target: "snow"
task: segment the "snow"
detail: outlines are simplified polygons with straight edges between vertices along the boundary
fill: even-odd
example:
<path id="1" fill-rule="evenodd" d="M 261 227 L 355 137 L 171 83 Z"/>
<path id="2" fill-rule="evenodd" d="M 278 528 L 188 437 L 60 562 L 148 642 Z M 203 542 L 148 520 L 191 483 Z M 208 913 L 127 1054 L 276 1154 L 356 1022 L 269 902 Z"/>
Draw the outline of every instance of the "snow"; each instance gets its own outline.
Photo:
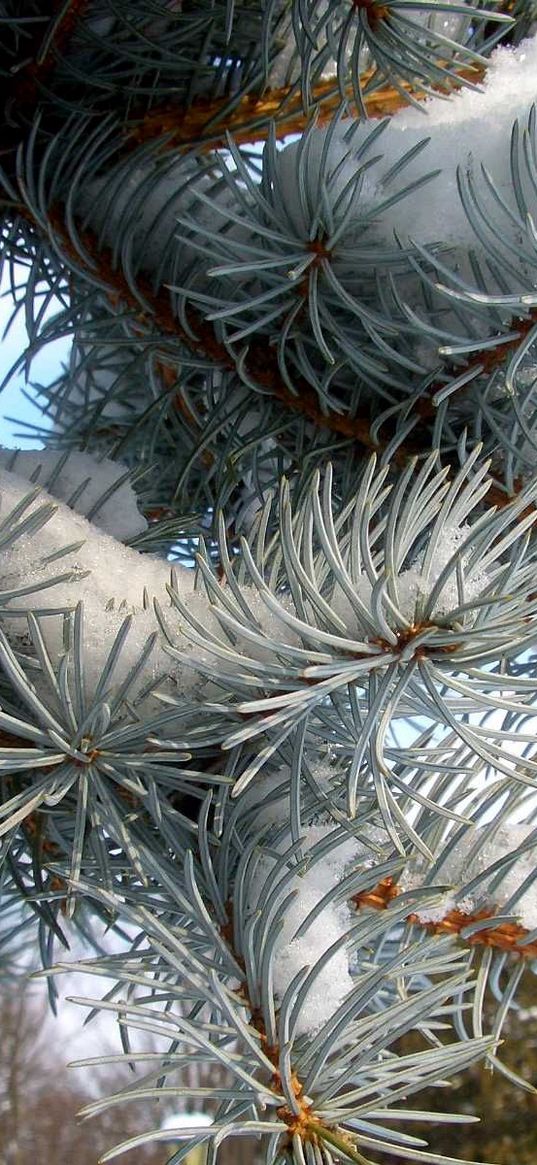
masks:
<path id="1" fill-rule="evenodd" d="M 272 660 L 274 653 L 271 644 L 276 643 L 282 644 L 287 647 L 300 643 L 299 638 L 295 631 L 285 622 L 284 618 L 267 606 L 263 599 L 262 594 L 253 587 L 243 587 L 243 594 L 253 618 L 259 624 L 265 641 L 257 644 L 246 643 L 246 650 L 255 658 L 261 661 Z M 296 617 L 296 612 L 294 604 L 290 596 L 285 594 L 277 594 L 277 600 L 283 616 L 285 612 Z"/>
<path id="2" fill-rule="evenodd" d="M 356 854 L 357 846 L 350 840 L 325 856 L 312 861 L 306 872 L 290 879 L 286 877 L 281 899 L 292 891 L 296 895 L 286 908 L 283 926 L 274 942 L 273 985 L 276 998 L 280 1003 L 287 988 L 299 971 L 308 966 L 315 966 L 330 947 L 348 931 L 354 919 L 349 906 L 345 903 L 318 908 L 322 898 L 341 881 L 346 867 Z M 315 977 L 302 1006 L 295 1031 L 297 1035 L 313 1035 L 330 1019 L 353 987 L 348 955 L 344 944 L 328 961 Z M 264 856 L 259 861 L 250 891 L 249 906 L 252 912 L 261 903 L 267 887 L 273 885 L 275 859 Z M 311 825 L 304 836 L 304 852 L 309 853 L 318 842 L 334 833 L 334 825 Z M 296 933 L 312 910 L 315 916 L 302 937 L 296 938 Z"/>
<path id="3" fill-rule="evenodd" d="M 275 876 L 282 885 L 279 903 L 290 893 L 296 895 L 286 907 L 282 928 L 274 940 L 273 985 L 276 998 L 280 1003 L 288 987 L 299 971 L 306 967 L 315 967 L 332 945 L 343 938 L 355 920 L 355 914 L 346 902 L 331 903 L 320 909 L 320 901 L 340 883 L 351 865 L 358 860 L 365 869 L 372 864 L 372 850 L 353 836 L 344 837 L 331 851 L 318 856 L 314 849 L 337 833 L 333 821 L 323 821 L 318 817 L 305 826 L 302 851 L 312 857 L 304 873 L 293 875 L 286 869 L 275 875 L 274 868 L 280 854 L 284 853 L 291 843 L 290 833 L 270 846 L 271 854 L 267 854 L 268 842 L 251 879 L 247 906 L 250 916 L 263 909 L 268 887 L 273 890 Z M 313 1036 L 332 1017 L 351 991 L 353 984 L 348 951 L 344 943 L 316 975 L 303 1002 L 295 1031 L 296 1035 Z M 255 814 L 255 830 L 274 826 L 283 828 L 289 820 L 289 800 L 288 769 L 283 767 L 276 773 L 263 778 L 255 785 L 260 807 Z M 333 771 L 325 760 L 311 765 L 312 776 L 322 789 L 333 781 Z M 385 832 L 372 826 L 370 839 L 373 847 L 387 840 Z M 314 912 L 312 922 L 298 939 L 295 935 L 310 912 Z"/>
<path id="4" fill-rule="evenodd" d="M 530 848 L 517 858 L 517 851 L 536 830 L 536 825 L 512 824 L 495 827 L 491 822 L 488 826 L 468 829 L 446 856 L 435 873 L 435 883 L 453 887 L 437 903 L 417 910 L 421 922 L 440 921 L 451 910 L 456 909 L 470 915 L 482 906 L 493 907 L 500 912 L 506 907 L 529 932 L 537 927 L 537 832 Z M 426 870 L 419 860 L 407 867 L 399 881 L 399 891 L 409 891 L 428 884 Z M 514 860 L 500 874 L 488 872 L 494 863 L 511 854 Z M 484 875 L 476 887 L 470 890 L 466 889 L 478 875 Z M 514 895 L 518 895 L 513 906 L 507 906 Z M 521 889 L 527 878 L 531 880 L 527 888 Z"/>
<path id="5" fill-rule="evenodd" d="M 85 516 L 90 515 L 93 524 L 121 541 L 125 541 L 147 530 L 147 522 L 138 509 L 135 491 L 127 478 L 128 467 L 119 462 L 104 458 L 97 458 L 85 452 L 72 452 L 67 454 L 50 450 L 35 451 L 0 449 L 0 465 L 26 479 L 44 486 L 49 494 L 64 502 L 76 512 Z M 108 498 L 104 496 L 114 487 Z"/>
<path id="6" fill-rule="evenodd" d="M 498 191 L 516 214 L 517 210 L 510 163 L 511 130 L 514 120 L 524 121 L 537 97 L 537 38 L 528 39 L 515 49 L 499 47 L 493 55 L 482 87 L 477 91 L 465 87 L 447 101 L 439 96 L 428 99 L 420 108 L 405 107 L 390 119 L 368 149 L 358 157 L 373 129 L 378 130 L 380 122 L 374 119 L 355 123 L 344 119 L 332 134 L 332 127 L 312 130 L 306 156 L 306 196 L 312 208 L 318 203 L 320 170 L 331 173 L 329 188 L 332 207 L 340 200 L 340 212 L 352 202 L 354 218 L 369 227 L 364 237 L 365 246 L 382 240 L 393 245 L 395 231 L 403 245 L 412 239 L 426 245 L 439 241 L 452 244 L 459 251 L 471 245 L 478 253 L 482 248 L 464 210 L 457 188 L 457 167 L 472 173 L 479 181 L 482 164 L 491 172 Z M 286 209 L 299 237 L 307 237 L 308 221 L 297 195 L 297 166 L 299 143 L 292 143 L 280 153 L 278 163 L 282 186 L 287 192 Z M 383 204 L 418 178 L 441 171 L 420 190 L 387 206 Z M 420 143 L 426 143 L 423 149 L 396 170 L 396 163 Z M 357 188 L 347 189 L 362 167 L 362 178 Z M 328 148 L 326 167 L 322 153 Z M 505 220 L 505 229 L 516 230 Z"/>
<path id="7" fill-rule="evenodd" d="M 398 588 L 400 608 L 406 619 L 412 621 L 417 601 L 430 593 L 443 572 L 454 557 L 470 533 L 470 527 L 465 524 L 459 527 L 446 526 L 436 547 L 434 556 L 426 571 L 423 564 L 424 554 L 419 555 L 410 569 L 402 573 L 398 580 Z M 442 588 L 432 610 L 432 615 L 445 616 L 455 611 L 461 604 L 455 561 L 447 579 Z M 462 602 L 470 603 L 482 593 L 489 581 L 488 575 L 483 571 L 471 574 L 466 569 L 471 553 L 470 549 L 460 559 L 463 576 L 463 591 Z"/>
<path id="8" fill-rule="evenodd" d="M 70 611 L 83 602 L 85 680 L 89 693 L 95 690 L 115 638 L 128 615 L 132 622 L 112 677 L 118 686 L 137 663 L 149 636 L 156 631 L 159 638 L 129 695 L 129 700 L 150 682 L 165 695 L 180 695 L 211 684 L 217 672 L 216 658 L 211 652 L 211 635 L 222 641 L 224 634 L 204 590 L 196 588 L 194 571 L 176 565 L 172 570 L 165 558 L 140 553 L 124 544 L 111 534 L 132 534 L 145 527 L 131 486 L 125 480 L 88 522 L 83 511 L 91 512 L 106 489 L 124 476 L 125 468 L 110 461 L 99 462 L 85 454 L 72 454 L 63 466 L 57 453 L 44 451 L 14 454 L 4 451 L 0 455 L 0 518 L 8 534 L 0 538 L 0 575 L 3 630 L 18 648 L 26 631 L 26 611 L 40 612 L 43 635 L 55 665 L 65 651 L 62 612 Z M 278 613 L 273 613 L 254 586 L 243 586 L 242 595 L 250 615 L 237 610 L 237 623 L 259 635 L 257 643 L 234 631 L 239 664 L 242 652 L 259 661 L 273 658 L 272 640 L 288 645 L 297 642 L 297 636 Z M 190 616 L 203 627 L 206 639 L 200 646 L 190 641 L 188 623 L 171 601 L 166 587 L 171 583 Z M 174 648 L 187 655 L 200 672 L 166 650 L 152 600 L 158 600 Z M 26 530 L 26 522 L 49 505 L 39 528 Z M 279 595 L 280 612 L 294 614 L 294 606 L 289 596 Z M 33 491 L 38 494 L 20 513 L 16 510 Z M 75 493 L 75 510 L 61 500 L 70 501 Z M 1 467 L 13 463 L 17 473 Z M 152 696 L 145 707 L 157 707 Z M 40 486 L 47 483 L 55 496 Z M 28 479 L 37 475 L 37 487 Z"/>
<path id="9" fill-rule="evenodd" d="M 13 512 L 28 495 L 31 488 L 27 480 L 5 469 L 0 469 L 0 488 L 3 543 L 0 547 L 0 565 L 4 612 L 1 620 L 8 637 L 17 639 L 24 633 L 26 623 L 14 612 L 32 610 L 51 614 L 40 621 L 48 649 L 56 664 L 64 650 L 62 618 L 52 612 L 73 609 L 82 600 L 84 615 L 84 664 L 86 684 L 91 691 L 96 687 L 114 639 L 128 614 L 132 616 L 132 623 L 114 673 L 114 684 L 119 684 L 137 662 L 149 635 L 159 629 L 152 602 L 154 595 L 164 607 L 177 644 L 184 650 L 190 650 L 179 615 L 171 606 L 166 587 L 172 577 L 167 560 L 141 554 L 126 546 L 41 489 L 21 515 Z M 195 681 L 195 673 L 187 669 L 180 675 L 180 665 L 160 645 L 155 647 L 137 683 L 138 689 L 163 674 L 185 689 Z M 183 568 L 174 570 L 174 585 L 190 611 L 207 626 L 211 625 L 207 599 L 194 589 L 194 573 Z M 25 532 L 24 527 L 28 516 L 37 514 L 44 504 L 54 502 L 54 508 L 41 528 Z M 13 535 L 12 540 L 5 539 L 6 527 Z"/>
<path id="10" fill-rule="evenodd" d="M 471 545 L 459 558 L 462 571 L 463 595 L 459 594 L 456 561 L 457 552 L 472 531 L 466 523 L 459 526 L 445 525 L 430 562 L 425 566 L 425 550 L 419 553 L 410 567 L 400 572 L 393 580 L 393 590 L 397 595 L 396 604 L 400 617 L 411 626 L 420 620 L 420 607 L 431 593 L 440 576 L 453 558 L 453 564 L 433 605 L 430 617 L 443 619 L 452 614 L 463 604 L 470 604 L 484 592 L 490 580 L 485 570 L 470 571 L 468 565 L 472 551 Z M 349 632 L 358 634 L 358 622 L 356 614 L 345 594 L 336 585 L 331 601 L 331 607 L 345 623 Z M 367 608 L 371 609 L 372 584 L 365 572 L 355 581 L 354 588 L 357 595 Z M 392 609 L 386 608 L 385 615 L 389 624 L 397 626 L 398 622 Z M 461 618 L 468 626 L 473 617 L 472 612 L 465 612 Z"/>
<path id="11" fill-rule="evenodd" d="M 435 923 L 440 922 L 445 919 L 448 914 L 455 909 L 457 904 L 455 897 L 451 894 L 446 894 L 441 896 L 438 903 L 425 907 L 421 907 L 415 912 L 421 923 Z M 414 886 L 410 887 L 408 885 L 399 883 L 402 889 L 416 888 Z"/>

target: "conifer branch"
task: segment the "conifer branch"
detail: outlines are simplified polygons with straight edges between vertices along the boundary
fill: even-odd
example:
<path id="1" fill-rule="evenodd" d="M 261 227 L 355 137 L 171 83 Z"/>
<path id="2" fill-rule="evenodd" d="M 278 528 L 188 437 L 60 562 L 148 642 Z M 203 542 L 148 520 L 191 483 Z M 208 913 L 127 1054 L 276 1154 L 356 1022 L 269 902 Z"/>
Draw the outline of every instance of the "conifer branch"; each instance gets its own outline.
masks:
<path id="1" fill-rule="evenodd" d="M 106 247 L 98 247 L 92 231 L 87 228 L 78 234 L 83 246 L 99 265 L 101 278 L 108 284 L 107 297 L 115 308 L 121 301 L 132 311 L 135 322 L 142 330 L 152 330 L 156 318 L 160 329 L 172 340 L 178 339 L 194 352 L 208 358 L 229 371 L 236 372 L 236 362 L 231 352 L 215 335 L 212 323 L 206 320 L 191 306 L 188 310 L 189 329 L 183 328 L 164 289 L 155 290 L 151 280 L 142 274 L 137 276 L 140 300 L 123 274 L 108 261 Z M 292 393 L 280 374 L 276 353 L 267 339 L 258 336 L 251 338 L 245 363 L 250 376 L 267 393 L 289 410 L 300 414 L 317 427 L 352 441 L 367 451 L 382 454 L 392 441 L 391 433 L 383 438 L 373 436 L 370 417 L 363 414 L 354 416 L 321 410 L 317 395 L 305 380 L 298 376 L 295 381 L 296 393 Z M 502 364 L 537 322 L 537 307 L 517 324 L 517 332 L 493 348 L 488 347 L 471 364 L 476 376 L 491 372 Z M 50 211 L 50 221 L 67 261 L 80 268 L 80 256 L 66 234 L 61 211 L 58 206 Z M 409 458 L 428 450 L 427 433 L 418 436 L 415 432 L 400 444 L 393 454 L 393 463 L 404 466 Z M 427 391 L 427 396 L 418 399 L 415 406 L 417 417 L 426 420 L 435 416 L 434 394 L 445 386 L 445 381 L 437 381 Z M 509 498 L 502 490 L 491 483 L 490 503 L 505 505 Z M 191 412 L 182 400 L 181 393 L 176 392 L 177 406 L 190 424 L 193 420 Z M 170 387 L 175 383 L 172 370 L 159 363 L 164 383 Z M 144 304 L 149 304 L 153 310 L 149 315 Z"/>
<path id="2" fill-rule="evenodd" d="M 524 317 L 517 321 L 515 334 L 491 348 L 487 348 L 466 366 L 470 375 L 456 392 L 458 396 L 463 395 L 477 377 L 490 375 L 504 363 L 516 347 L 531 331 L 537 323 L 537 307 L 529 309 Z M 434 403 L 435 394 L 445 388 L 445 382 L 435 381 L 427 390 L 427 394 L 416 402 L 416 412 L 424 419 L 430 419 L 434 417 L 436 409 Z"/>
<path id="3" fill-rule="evenodd" d="M 187 109 L 169 104 L 152 108 L 137 123 L 126 128 L 126 139 L 139 144 L 165 138 L 162 148 L 164 152 L 171 148 L 197 148 L 204 152 L 225 146 L 228 133 L 238 145 L 267 140 L 273 123 L 277 139 L 302 132 L 315 111 L 318 125 L 326 124 L 346 102 L 350 116 L 354 109 L 353 92 L 350 85 L 344 93 L 331 78 L 313 86 L 308 110 L 304 110 L 302 93 L 298 83 L 267 90 L 262 94 L 248 94 L 240 98 L 233 109 L 229 110 L 229 98 L 199 99 Z M 421 101 L 431 95 L 420 91 L 414 93 L 409 82 L 402 82 L 400 87 L 386 86 L 365 94 L 364 103 L 368 118 L 379 118 L 394 114 L 408 103 L 408 96 Z M 459 70 L 460 84 L 467 80 L 477 85 L 485 76 L 485 69 L 476 65 Z M 368 69 L 363 76 L 364 89 L 374 75 L 374 69 Z"/>
<path id="4" fill-rule="evenodd" d="M 122 271 L 112 266 L 105 246 L 98 247 L 93 231 L 87 228 L 77 233 L 82 246 L 97 262 L 101 280 L 107 285 L 106 296 L 115 311 L 122 302 L 132 312 L 134 328 L 142 333 L 153 330 L 156 319 L 160 331 L 173 342 L 178 340 L 196 354 L 206 357 L 228 371 L 236 372 L 236 362 L 231 352 L 215 335 L 212 323 L 206 320 L 191 306 L 188 310 L 188 329 L 183 328 L 164 289 L 156 290 L 150 279 L 141 273 L 137 275 L 138 298 Z M 245 367 L 261 389 L 289 410 L 300 414 L 316 427 L 352 441 L 361 449 L 380 454 L 391 444 L 392 434 L 382 437 L 372 434 L 370 417 L 363 414 L 352 416 L 321 410 L 317 395 L 303 378 L 296 377 L 296 394 L 292 393 L 281 376 L 273 346 L 263 337 L 255 337 L 250 341 Z M 488 347 L 468 366 L 476 372 L 460 389 L 464 392 L 475 377 L 494 372 L 537 323 L 537 308 L 533 308 L 517 325 L 517 332 L 493 348 Z M 81 255 L 68 236 L 59 206 L 50 209 L 49 220 L 60 252 L 65 262 L 76 270 L 81 270 Z M 410 457 L 423 453 L 428 447 L 426 431 L 418 436 L 414 433 L 399 444 L 392 457 L 394 464 L 404 466 Z M 435 417 L 434 394 L 445 387 L 445 381 L 435 381 L 414 404 L 417 419 L 430 420 Z M 177 382 L 171 365 L 159 359 L 157 369 L 165 386 L 171 390 Z M 491 481 L 488 499 L 490 504 L 504 506 L 512 497 Z M 177 386 L 174 398 L 178 411 L 182 412 L 189 425 L 195 424 L 195 419 Z M 41 233 L 42 228 L 25 205 L 17 211 Z M 212 456 L 205 449 L 204 458 Z M 149 314 L 146 304 L 153 308 Z"/>
<path id="5" fill-rule="evenodd" d="M 236 371 L 235 360 L 225 345 L 216 338 L 212 324 L 190 308 L 189 325 L 191 332 L 181 326 L 169 298 L 163 290 L 155 291 L 150 279 L 138 274 L 137 285 L 141 296 L 137 298 L 122 272 L 114 269 L 108 261 L 106 248 L 98 248 L 92 232 L 87 229 L 78 233 L 84 247 L 95 259 L 99 266 L 99 275 L 107 285 L 107 296 L 113 306 L 122 301 L 133 314 L 134 326 L 142 331 L 153 330 L 155 318 L 160 331 L 172 340 L 179 340 L 196 353 L 212 359 L 216 364 L 230 371 Z M 260 387 L 288 408 L 301 414 L 317 426 L 353 440 L 364 449 L 380 452 L 382 447 L 372 438 L 369 417 L 348 416 L 322 412 L 316 395 L 305 381 L 296 377 L 296 395 L 290 392 L 279 372 L 274 351 L 267 340 L 259 337 L 251 342 L 246 363 L 250 374 Z M 61 252 L 69 263 L 80 271 L 80 256 L 66 234 L 60 208 L 51 208 L 49 219 Z M 143 303 L 151 305 L 152 313 L 148 313 Z M 403 459 L 411 454 L 407 448 Z"/>
<path id="6" fill-rule="evenodd" d="M 0 21 L 12 33 L 0 81 L 6 121 L 2 248 L 13 292 L 13 318 L 26 311 L 28 368 L 36 352 L 61 336 L 75 338 L 66 368 L 39 393 L 56 425 L 45 451 L 0 456 L 3 548 L 1 853 L 5 856 L 10 934 L 13 892 L 38 927 L 42 961 L 50 974 L 55 939 L 67 945 L 62 914 L 84 935 L 86 912 L 117 928 L 124 949 L 106 950 L 76 966 L 115 983 L 93 1007 L 116 1017 L 124 1034 L 121 1061 L 144 1064 L 137 1033 L 158 1036 L 140 1080 L 89 1106 L 84 1115 L 139 1098 L 203 1099 L 214 1123 L 207 1129 L 178 1128 L 175 1161 L 206 1140 L 212 1165 L 225 1138 L 252 1133 L 271 1165 L 371 1165 L 370 1156 L 456 1165 L 397 1124 L 413 1120 L 407 1098 L 429 1084 L 442 1084 L 484 1056 L 494 1067 L 501 1028 L 529 962 L 537 958 L 535 756 L 537 436 L 535 357 L 537 262 L 534 79 L 537 46 L 517 48 L 535 13 L 527 0 L 364 0 L 270 0 L 32 1 L 28 18 L 9 0 Z M 434 101 L 430 117 L 385 115 L 466 84 L 467 99 Z M 155 1127 L 106 1152 L 102 1161 L 169 1134 Z M 515 49 L 491 61 L 483 92 L 474 93 L 503 30 L 509 28 Z M 489 1037 L 483 1007 L 489 980 L 501 999 Z M 184 1068 L 202 1068 L 207 1088 L 191 1087 Z M 303 130 L 303 139 L 280 151 L 273 138 Z M 246 147 L 252 140 L 267 141 L 261 166 Z M 406 1055 L 398 1040 L 412 1031 L 420 1047 Z M 167 519 L 153 540 L 145 516 Z M 187 517 L 178 534 L 173 517 L 184 501 Z M 177 563 L 142 553 L 156 546 Z M 25 296 L 16 266 L 30 271 Z"/>

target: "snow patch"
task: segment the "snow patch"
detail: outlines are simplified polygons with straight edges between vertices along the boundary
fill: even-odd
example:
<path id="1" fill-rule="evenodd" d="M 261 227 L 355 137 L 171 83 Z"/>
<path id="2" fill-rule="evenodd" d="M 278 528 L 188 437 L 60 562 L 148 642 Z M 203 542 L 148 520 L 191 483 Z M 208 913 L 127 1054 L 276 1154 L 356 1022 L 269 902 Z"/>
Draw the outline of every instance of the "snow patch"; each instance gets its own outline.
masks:
<path id="1" fill-rule="evenodd" d="M 347 867 L 357 855 L 359 847 L 350 839 L 323 857 L 314 858 L 305 872 L 289 878 L 287 870 L 279 875 L 279 881 L 285 882 L 280 895 L 280 901 L 290 893 L 295 895 L 286 908 L 282 927 L 274 943 L 273 984 L 276 998 L 280 1003 L 288 987 L 299 971 L 307 967 L 315 967 L 321 958 L 351 927 L 354 918 L 347 903 L 320 905 L 326 894 L 340 882 Z M 302 1005 L 295 1030 L 297 1035 L 314 1035 L 334 1014 L 352 989 L 353 983 L 350 972 L 348 952 L 343 944 L 328 960 L 323 968 L 317 973 Z M 251 887 L 248 904 L 250 913 L 254 912 L 263 901 L 268 889 L 274 887 L 274 868 L 277 860 L 264 856 L 259 861 Z M 316 844 L 335 833 L 333 825 L 316 824 L 309 827 L 304 837 L 304 853 L 310 853 Z M 303 935 L 296 937 L 297 932 L 312 911 L 312 919 Z"/>
<path id="2" fill-rule="evenodd" d="M 431 593 L 444 570 L 453 562 L 429 615 L 433 620 L 435 616 L 443 619 L 456 612 L 461 605 L 470 604 L 484 592 L 490 581 L 488 574 L 484 570 L 470 571 L 469 566 L 472 550 L 471 545 L 459 559 L 462 575 L 462 593 L 460 593 L 456 562 L 457 551 L 471 533 L 469 525 L 464 524 L 459 527 L 445 527 L 435 549 L 434 555 L 426 568 L 425 563 L 426 551 L 421 551 L 409 568 L 400 572 L 393 580 L 391 595 L 395 595 L 395 605 L 401 619 L 412 626 L 420 620 L 420 608 Z M 355 634 L 360 634 L 358 627 L 359 620 L 349 600 L 340 587 L 335 586 L 330 605 L 334 611 Z M 353 585 L 357 596 L 370 612 L 373 586 L 368 576 L 363 573 Z M 384 611 L 385 617 L 390 625 L 397 627 L 400 623 L 392 609 L 386 605 Z M 468 627 L 475 617 L 471 611 L 465 611 L 459 618 Z"/>
<path id="3" fill-rule="evenodd" d="M 286 209 L 301 238 L 308 229 L 303 207 L 318 204 L 320 172 L 332 174 L 328 182 L 332 206 L 338 201 L 341 210 L 353 203 L 353 218 L 369 217 L 364 243 L 382 239 L 393 246 L 394 231 L 405 246 L 411 239 L 423 244 L 450 243 L 459 251 L 470 246 L 480 251 L 479 242 L 465 212 L 458 192 L 457 171 L 459 167 L 479 177 L 483 165 L 491 174 L 498 191 L 513 212 L 517 212 L 510 157 L 511 133 L 514 121 L 526 119 L 537 96 L 537 36 L 515 48 L 498 48 L 492 55 L 482 87 L 476 90 L 463 88 L 448 100 L 433 96 L 419 108 L 405 107 L 391 118 L 370 148 L 377 160 L 368 165 L 368 155 L 357 156 L 373 129 L 377 129 L 380 121 L 373 119 L 357 123 L 345 119 L 334 129 L 317 129 L 310 135 L 306 157 L 306 201 L 298 199 L 296 170 L 300 143 L 291 143 L 277 156 L 282 185 L 288 194 Z M 423 188 L 392 203 L 392 198 L 421 177 L 439 171 Z M 424 147 L 394 174 L 394 164 L 422 142 Z M 356 188 L 351 184 L 361 170 L 361 180 Z M 383 180 L 389 170 L 389 180 Z"/>
<path id="4" fill-rule="evenodd" d="M 178 614 L 172 606 L 166 589 L 172 575 L 168 561 L 143 554 L 127 547 L 40 488 L 32 501 L 23 505 L 32 492 L 30 483 L 19 475 L 0 468 L 0 492 L 4 539 L 0 549 L 0 585 L 2 592 L 2 623 L 9 638 L 16 642 L 26 630 L 26 611 L 42 614 L 41 625 L 52 660 L 57 663 L 64 651 L 63 621 L 58 612 L 72 611 L 81 600 L 83 604 L 85 681 L 89 690 L 95 690 L 114 639 L 128 614 L 133 621 L 114 672 L 114 684 L 120 684 L 138 660 L 149 635 L 159 629 L 152 601 L 155 596 L 167 611 L 177 644 L 184 650 L 191 650 Z M 158 644 L 153 650 L 137 682 L 136 691 L 164 675 L 187 690 L 196 680 L 196 673 L 184 668 Z M 184 568 L 174 568 L 174 585 L 189 611 L 209 627 L 215 622 L 210 617 L 208 600 L 194 588 L 194 573 Z M 39 528 L 26 528 L 28 518 L 34 517 L 47 505 L 46 520 Z M 128 500 L 121 521 L 127 520 L 131 508 Z"/>
<path id="5" fill-rule="evenodd" d="M 279 903 L 290 894 L 295 895 L 286 906 L 282 928 L 274 940 L 273 985 L 276 998 L 279 1003 L 298 972 L 307 967 L 315 968 L 332 945 L 343 939 L 355 920 L 355 913 L 345 901 L 321 906 L 322 899 L 339 884 L 352 865 L 357 862 L 366 869 L 373 861 L 372 850 L 357 838 L 345 836 L 328 852 L 315 853 L 316 847 L 339 833 L 332 821 L 315 820 L 305 827 L 302 850 L 304 856 L 312 856 L 304 872 L 292 876 L 292 866 L 275 874 L 275 864 L 291 843 L 291 834 L 286 830 L 283 838 L 270 846 L 270 856 L 265 852 L 258 862 L 249 889 L 247 908 L 250 916 L 262 910 L 268 894 L 280 882 Z M 303 1002 L 295 1030 L 295 1034 L 312 1036 L 327 1023 L 347 997 L 353 986 L 348 949 L 344 942 L 316 975 Z M 289 819 L 289 784 L 285 779 L 290 770 L 284 768 L 260 780 L 256 786 L 260 807 L 255 816 L 255 829 L 272 826 L 284 828 Z M 333 780 L 333 771 L 325 760 L 309 766 L 319 787 L 328 787 Z M 386 833 L 373 825 L 368 833 L 373 847 L 386 843 Z M 312 918 L 303 935 L 297 938 L 297 932 L 311 913 Z"/>
<path id="6" fill-rule="evenodd" d="M 440 864 L 435 874 L 435 882 L 452 887 L 437 904 L 416 909 L 421 922 L 441 921 L 449 911 L 455 909 L 469 915 L 485 905 L 495 907 L 500 913 L 507 905 L 509 912 L 516 916 L 520 924 L 530 931 L 537 928 L 537 835 L 530 849 L 517 858 L 517 852 L 535 830 L 535 825 L 510 824 L 495 829 L 492 825 L 468 830 Z M 409 865 L 400 878 L 398 885 L 400 891 L 409 891 L 428 885 L 426 868 L 418 861 Z M 494 863 L 512 854 L 513 861 L 500 872 L 489 872 Z M 479 875 L 483 875 L 476 887 L 470 891 L 466 888 Z M 512 906 L 508 905 L 513 896 L 516 900 Z M 527 888 L 523 888 L 525 881 L 529 880 Z"/>
<path id="7" fill-rule="evenodd" d="M 128 467 L 109 458 L 98 459 L 86 452 L 72 452 L 66 457 L 65 453 L 48 450 L 12 450 L 0 448 L 0 466 L 26 479 L 42 486 L 53 496 L 62 501 L 77 513 L 91 517 L 92 524 L 121 541 L 125 541 L 147 530 L 148 523 L 138 509 L 136 494 L 127 477 Z"/>

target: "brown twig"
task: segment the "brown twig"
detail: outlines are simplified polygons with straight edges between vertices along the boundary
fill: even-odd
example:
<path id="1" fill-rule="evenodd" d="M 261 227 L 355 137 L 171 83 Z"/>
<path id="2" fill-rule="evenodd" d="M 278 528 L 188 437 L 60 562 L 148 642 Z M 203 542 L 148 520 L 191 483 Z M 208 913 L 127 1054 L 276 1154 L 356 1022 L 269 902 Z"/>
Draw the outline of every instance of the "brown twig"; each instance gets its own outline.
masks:
<path id="1" fill-rule="evenodd" d="M 226 133 L 230 133 L 237 144 L 265 141 L 273 124 L 277 138 L 303 131 L 313 108 L 317 114 L 318 124 L 324 124 L 342 107 L 343 99 L 339 86 L 332 79 L 317 83 L 312 90 L 309 113 L 304 111 L 302 93 L 298 84 L 265 90 L 264 94 L 248 94 L 239 100 L 233 110 L 229 111 L 229 98 L 199 99 L 187 109 L 169 103 L 153 108 L 134 124 L 127 127 L 125 136 L 138 144 L 165 137 L 163 150 L 180 147 L 187 149 L 195 147 L 207 152 L 226 144 Z M 388 85 L 365 95 L 364 102 L 368 117 L 377 118 L 393 114 L 406 104 L 405 94 L 413 92 L 410 84 L 403 82 L 398 90 Z M 458 75 L 461 84 L 467 80 L 478 83 L 484 75 L 484 68 L 473 66 L 462 70 Z M 350 108 L 353 104 L 353 89 L 349 86 L 344 94 Z M 375 70 L 369 69 L 361 79 L 365 89 Z M 429 94 L 413 93 L 413 97 L 424 98 Z"/>
<path id="2" fill-rule="evenodd" d="M 430 934 L 450 934 L 458 938 L 467 946 L 483 946 L 500 950 L 527 960 L 537 958 L 537 940 L 530 943 L 525 942 L 530 932 L 520 924 L 503 922 L 493 925 L 497 912 L 495 906 L 470 913 L 457 909 L 447 911 L 444 917 L 435 921 L 423 921 L 415 911 L 407 915 L 407 923 L 420 927 Z M 381 910 L 388 909 L 391 902 L 401 893 L 393 878 L 387 877 L 370 890 L 359 893 L 352 900 L 358 909 L 367 908 Z M 469 926 L 486 919 L 491 921 L 491 926 L 479 930 L 469 935 L 463 933 Z"/>

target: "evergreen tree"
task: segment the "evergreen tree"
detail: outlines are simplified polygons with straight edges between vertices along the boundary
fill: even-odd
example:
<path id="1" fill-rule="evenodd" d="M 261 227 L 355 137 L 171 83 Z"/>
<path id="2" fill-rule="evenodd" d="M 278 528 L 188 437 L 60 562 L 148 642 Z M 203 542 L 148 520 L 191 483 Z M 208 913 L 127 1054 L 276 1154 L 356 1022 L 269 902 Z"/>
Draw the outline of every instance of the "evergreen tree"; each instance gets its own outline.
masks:
<path id="1" fill-rule="evenodd" d="M 208 1110 L 211 1127 L 180 1126 L 170 1161 L 177 1165 L 203 1142 L 213 1165 L 224 1141 L 253 1134 L 266 1165 L 454 1161 L 427 1146 L 426 1122 L 466 1120 L 407 1106 L 421 1088 L 445 1084 L 480 1060 L 522 1084 L 501 1059 L 501 1027 L 537 951 L 535 734 L 537 358 L 537 8 L 533 0 L 173 0 L 1 0 L 2 259 L 29 336 L 23 363 L 60 336 L 73 339 L 69 364 L 52 384 L 38 386 L 45 450 L 0 456 L 2 957 L 9 974 L 20 942 L 38 941 L 45 971 L 64 966 L 70 934 L 95 946 L 76 966 L 115 982 L 94 1005 L 117 1017 L 133 1082 L 91 1109 L 166 1096 Z M 122 1148 L 165 1140 L 156 1123 Z M 117 932 L 113 953 L 101 947 L 96 919 Z M 136 1034 L 150 1030 L 161 1051 L 136 1052 Z"/>

